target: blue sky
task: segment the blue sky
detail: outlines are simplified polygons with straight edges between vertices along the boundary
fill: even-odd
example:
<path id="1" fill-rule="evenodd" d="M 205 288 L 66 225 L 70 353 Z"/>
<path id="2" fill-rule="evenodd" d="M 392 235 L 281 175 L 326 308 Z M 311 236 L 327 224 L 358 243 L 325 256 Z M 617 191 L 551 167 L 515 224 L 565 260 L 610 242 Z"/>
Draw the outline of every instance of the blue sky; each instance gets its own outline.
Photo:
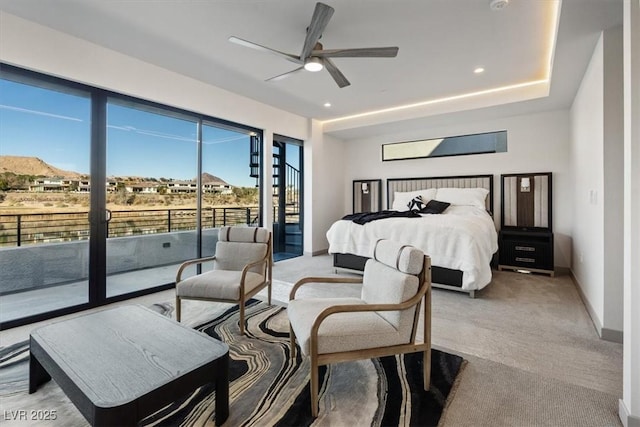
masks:
<path id="1" fill-rule="evenodd" d="M 89 174 L 90 146 L 90 101 L 86 97 L 48 90 L 0 79 L 0 155 L 35 156 L 56 167 L 85 174 Z M 196 165 L 197 151 L 195 122 L 164 116 L 110 103 L 107 112 L 107 176 L 133 176 L 181 179 L 194 179 L 197 174 Z M 255 186 L 255 179 L 249 177 L 249 135 L 205 125 L 203 129 L 203 171 L 217 176 L 235 186 Z"/>

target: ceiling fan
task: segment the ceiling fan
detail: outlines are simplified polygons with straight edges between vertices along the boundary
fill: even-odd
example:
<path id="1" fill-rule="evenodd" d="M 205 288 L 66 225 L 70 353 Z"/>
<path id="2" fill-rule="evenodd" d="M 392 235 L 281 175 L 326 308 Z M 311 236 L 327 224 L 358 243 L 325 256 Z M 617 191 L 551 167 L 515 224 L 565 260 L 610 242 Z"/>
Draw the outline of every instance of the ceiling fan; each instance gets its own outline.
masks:
<path id="1" fill-rule="evenodd" d="M 268 79 L 265 81 L 275 81 L 289 76 L 294 73 L 304 70 L 315 72 L 326 68 L 329 73 L 341 89 L 351 84 L 330 58 L 363 57 L 397 57 L 398 47 L 386 47 L 339 49 L 324 49 L 322 44 L 318 41 L 332 16 L 335 10 L 330 6 L 317 2 L 304 42 L 302 50 L 299 56 L 269 48 L 234 36 L 229 37 L 228 41 L 247 47 L 270 53 L 301 66 L 295 69 Z"/>

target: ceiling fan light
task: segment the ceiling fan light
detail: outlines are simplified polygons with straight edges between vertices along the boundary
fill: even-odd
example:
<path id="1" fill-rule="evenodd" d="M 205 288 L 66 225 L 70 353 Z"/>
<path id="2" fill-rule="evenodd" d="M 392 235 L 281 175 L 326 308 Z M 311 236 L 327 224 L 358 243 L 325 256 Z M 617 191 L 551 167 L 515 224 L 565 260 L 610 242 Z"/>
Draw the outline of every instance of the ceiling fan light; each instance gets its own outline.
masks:
<path id="1" fill-rule="evenodd" d="M 314 57 L 310 57 L 305 61 L 304 68 L 308 71 L 312 72 L 316 72 L 321 71 L 324 67 L 322 62 L 320 58 Z"/>

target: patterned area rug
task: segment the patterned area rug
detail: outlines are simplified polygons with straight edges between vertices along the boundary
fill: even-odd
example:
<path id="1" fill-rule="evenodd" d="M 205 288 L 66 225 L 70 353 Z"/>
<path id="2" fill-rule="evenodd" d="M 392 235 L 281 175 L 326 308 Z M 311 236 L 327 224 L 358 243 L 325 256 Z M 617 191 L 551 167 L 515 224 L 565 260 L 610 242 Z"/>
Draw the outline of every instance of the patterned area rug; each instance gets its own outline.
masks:
<path id="1" fill-rule="evenodd" d="M 268 426 L 353 425 L 391 426 L 402 425 L 436 426 L 449 399 L 457 376 L 464 364 L 463 359 L 458 356 L 432 349 L 432 374 L 430 390 L 426 393 L 422 388 L 422 359 L 420 354 L 414 354 L 330 365 L 320 369 L 320 412 L 318 418 L 313 419 L 310 412 L 309 367 L 307 358 L 290 359 L 289 332 L 286 308 L 253 300 L 246 304 L 247 336 L 239 336 L 237 306 L 227 309 L 210 321 L 195 328 L 230 345 L 230 414 L 225 426 Z M 26 391 L 26 381 L 28 373 L 28 344 L 24 342 L 0 350 L 0 400 L 4 400 L 3 410 L 16 409 L 6 406 L 59 408 L 57 425 L 87 425 L 85 420 L 52 381 L 30 396 Z M 208 385 L 140 422 L 144 426 L 214 426 L 215 391 Z M 169 315 L 173 309 L 167 304 L 153 306 L 158 311 Z"/>

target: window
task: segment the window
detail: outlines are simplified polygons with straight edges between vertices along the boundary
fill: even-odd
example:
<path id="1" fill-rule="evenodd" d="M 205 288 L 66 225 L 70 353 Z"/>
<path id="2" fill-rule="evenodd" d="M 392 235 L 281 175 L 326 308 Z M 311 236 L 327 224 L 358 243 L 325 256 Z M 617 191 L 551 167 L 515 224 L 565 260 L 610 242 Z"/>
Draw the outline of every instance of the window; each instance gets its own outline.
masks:
<path id="1" fill-rule="evenodd" d="M 507 131 L 500 131 L 478 134 L 440 138 L 385 144 L 382 145 L 382 160 L 385 161 L 435 157 L 456 156 L 463 155 L 497 153 L 507 151 Z"/>
<path id="2" fill-rule="evenodd" d="M 24 70 L 3 64 L 0 70 L 0 297 L 0 323 L 3 329 L 172 287 L 177 267 L 182 261 L 212 253 L 219 226 L 233 224 L 260 225 L 260 183 L 261 160 L 258 156 L 263 134 L 257 129 Z"/>
<path id="3" fill-rule="evenodd" d="M 66 87 L 25 79 L 11 79 L 1 78 L 0 83 L 0 321 L 3 323 L 55 310 L 89 303 L 89 226 L 88 217 L 90 184 L 90 121 L 91 111 L 90 94 Z"/>

